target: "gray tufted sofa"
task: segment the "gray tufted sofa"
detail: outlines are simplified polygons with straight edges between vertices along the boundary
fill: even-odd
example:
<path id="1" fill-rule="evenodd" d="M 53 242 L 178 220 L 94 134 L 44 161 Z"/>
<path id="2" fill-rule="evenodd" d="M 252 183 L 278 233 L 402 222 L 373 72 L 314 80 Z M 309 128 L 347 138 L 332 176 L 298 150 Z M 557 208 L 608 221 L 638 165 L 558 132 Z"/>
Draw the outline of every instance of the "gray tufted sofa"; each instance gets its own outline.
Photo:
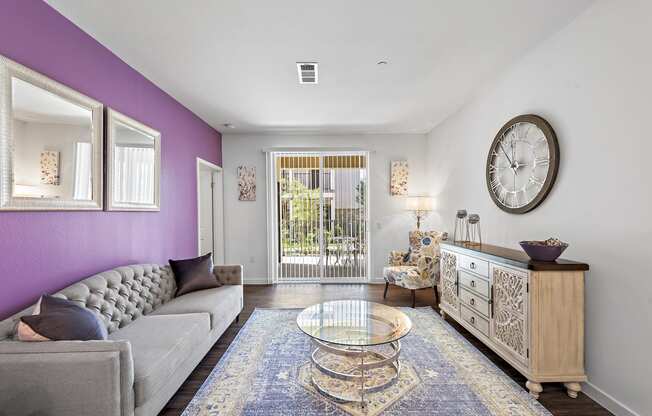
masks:
<path id="1" fill-rule="evenodd" d="M 176 284 L 169 266 L 142 264 L 122 267 L 89 277 L 58 292 L 55 296 L 69 299 L 98 314 L 108 326 L 109 341 L 18 342 L 13 339 L 15 326 L 21 316 L 32 313 L 32 306 L 0 323 L 0 415 L 92 415 L 103 416 L 154 415 L 158 413 L 221 335 L 238 316 L 243 307 L 242 266 L 215 266 L 214 274 L 225 286 L 194 292 L 175 298 Z"/>

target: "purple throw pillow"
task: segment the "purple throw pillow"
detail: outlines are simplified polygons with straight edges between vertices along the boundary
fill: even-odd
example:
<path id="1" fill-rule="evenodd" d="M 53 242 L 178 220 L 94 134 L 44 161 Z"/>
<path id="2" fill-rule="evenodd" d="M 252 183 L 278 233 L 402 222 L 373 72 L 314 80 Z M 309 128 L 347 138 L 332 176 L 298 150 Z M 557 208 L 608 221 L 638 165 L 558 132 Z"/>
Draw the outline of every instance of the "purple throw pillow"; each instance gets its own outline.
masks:
<path id="1" fill-rule="evenodd" d="M 220 287 L 221 284 L 212 272 L 213 267 L 211 253 L 206 254 L 206 255 L 191 259 L 175 260 L 170 259 L 169 263 L 173 272 L 177 286 L 176 296 L 181 296 L 188 293 L 204 289 Z"/>
<path id="2" fill-rule="evenodd" d="M 65 299 L 44 295 L 40 302 L 40 312 L 35 315 L 27 315 L 20 318 L 21 324 L 28 326 L 21 328 L 32 335 L 32 339 L 19 337 L 22 340 L 51 340 L 55 341 L 70 340 L 104 340 L 108 338 L 107 328 L 100 318 L 90 310 L 80 307 L 75 303 Z"/>

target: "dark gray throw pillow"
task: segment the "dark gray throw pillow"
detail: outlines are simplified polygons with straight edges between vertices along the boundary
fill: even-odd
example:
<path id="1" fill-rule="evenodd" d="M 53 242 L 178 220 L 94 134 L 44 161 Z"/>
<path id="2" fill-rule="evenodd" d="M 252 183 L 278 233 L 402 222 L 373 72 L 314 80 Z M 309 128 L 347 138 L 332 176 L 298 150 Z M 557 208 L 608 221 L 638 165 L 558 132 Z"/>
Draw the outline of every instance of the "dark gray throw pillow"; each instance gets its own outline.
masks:
<path id="1" fill-rule="evenodd" d="M 40 313 L 36 315 L 26 315 L 19 319 L 37 334 L 52 341 L 73 340 L 78 340 L 82 341 L 91 340 L 106 340 L 108 335 L 106 326 L 96 314 L 89 310 L 81 307 L 71 301 L 65 299 L 44 295 L 41 300 L 40 305 Z"/>
<path id="2" fill-rule="evenodd" d="M 221 283 L 216 278 L 212 271 L 213 267 L 211 253 L 206 254 L 206 255 L 191 259 L 175 260 L 170 259 L 169 263 L 173 272 L 177 286 L 176 296 L 180 296 L 192 292 L 205 289 L 220 287 Z"/>

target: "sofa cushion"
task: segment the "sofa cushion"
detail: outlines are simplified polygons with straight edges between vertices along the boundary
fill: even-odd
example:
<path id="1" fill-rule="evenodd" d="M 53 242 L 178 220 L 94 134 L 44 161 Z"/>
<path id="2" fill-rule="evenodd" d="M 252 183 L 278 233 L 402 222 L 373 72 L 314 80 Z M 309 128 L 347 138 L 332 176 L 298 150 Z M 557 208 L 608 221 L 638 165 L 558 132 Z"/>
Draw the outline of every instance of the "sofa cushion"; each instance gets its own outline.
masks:
<path id="1" fill-rule="evenodd" d="M 204 341 L 208 335 L 210 324 L 209 314 L 201 313 L 194 314 L 147 316 L 142 317 L 123 328 L 111 334 L 110 339 L 117 340 L 121 339 L 128 340 L 131 344 L 134 363 L 134 381 L 135 403 L 137 407 L 144 403 L 173 378 L 178 377 L 186 378 L 187 374 L 176 372 L 187 357 L 191 355 L 195 346 Z"/>
<path id="2" fill-rule="evenodd" d="M 208 289 L 189 293 L 185 295 L 175 298 L 154 311 L 151 315 L 162 315 L 192 313 L 209 313 L 211 320 L 211 329 L 217 327 L 220 321 L 226 319 L 232 319 L 233 310 L 241 310 L 242 306 L 242 285 L 226 285 L 218 288 Z"/>

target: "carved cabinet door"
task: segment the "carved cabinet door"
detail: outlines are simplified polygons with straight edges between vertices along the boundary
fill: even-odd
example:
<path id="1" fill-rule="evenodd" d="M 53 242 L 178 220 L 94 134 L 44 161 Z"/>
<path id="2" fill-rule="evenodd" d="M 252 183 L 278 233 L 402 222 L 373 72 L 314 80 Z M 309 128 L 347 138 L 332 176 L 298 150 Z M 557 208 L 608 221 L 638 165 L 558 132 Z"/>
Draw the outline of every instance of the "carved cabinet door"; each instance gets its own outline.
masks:
<path id="1" fill-rule="evenodd" d="M 459 305 L 457 273 L 457 258 L 455 254 L 446 251 L 442 251 L 440 260 L 441 270 L 441 302 L 446 308 L 446 312 L 450 314 L 459 315 Z"/>
<path id="2" fill-rule="evenodd" d="M 528 310 L 527 301 L 528 279 L 527 273 L 495 265 L 492 265 L 493 297 L 493 315 L 491 321 L 491 338 L 497 345 L 522 361 L 527 362 L 529 353 L 528 326 Z"/>

